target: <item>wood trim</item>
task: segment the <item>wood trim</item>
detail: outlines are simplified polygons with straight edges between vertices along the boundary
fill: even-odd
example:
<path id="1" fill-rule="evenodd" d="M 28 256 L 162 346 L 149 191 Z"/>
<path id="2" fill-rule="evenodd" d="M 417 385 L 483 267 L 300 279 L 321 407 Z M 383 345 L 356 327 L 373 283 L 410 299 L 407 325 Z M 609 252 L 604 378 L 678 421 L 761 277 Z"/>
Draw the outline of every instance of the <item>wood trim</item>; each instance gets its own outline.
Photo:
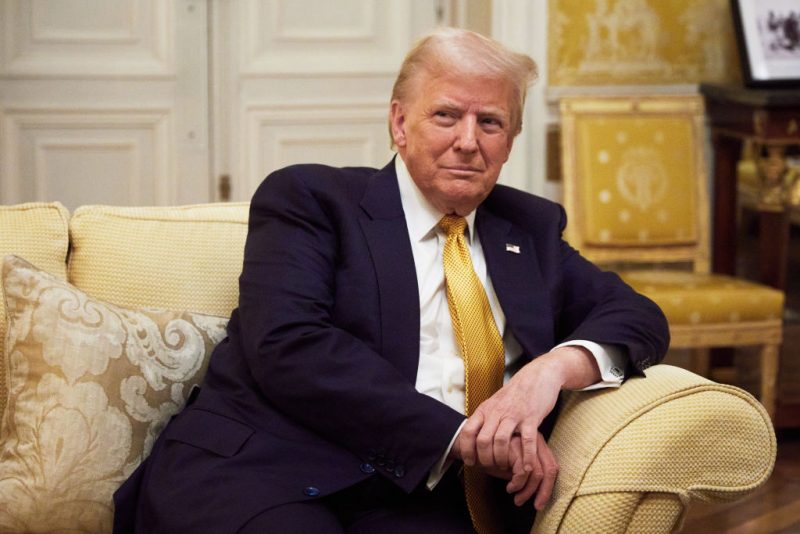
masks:
<path id="1" fill-rule="evenodd" d="M 782 341 L 782 322 L 779 318 L 772 320 L 747 322 L 670 326 L 671 342 L 671 348 L 724 347 L 770 345 L 779 345 Z"/>

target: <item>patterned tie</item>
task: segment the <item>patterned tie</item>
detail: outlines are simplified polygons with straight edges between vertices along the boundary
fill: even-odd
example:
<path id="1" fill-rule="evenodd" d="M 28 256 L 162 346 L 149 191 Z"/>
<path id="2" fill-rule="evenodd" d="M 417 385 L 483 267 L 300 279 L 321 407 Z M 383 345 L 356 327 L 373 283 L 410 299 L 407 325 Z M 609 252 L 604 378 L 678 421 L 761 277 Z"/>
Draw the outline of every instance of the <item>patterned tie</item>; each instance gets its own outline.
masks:
<path id="1" fill-rule="evenodd" d="M 455 336 L 464 361 L 465 375 L 465 415 L 470 416 L 480 404 L 498 390 L 502 385 L 504 369 L 504 350 L 501 337 L 493 317 L 486 292 L 474 270 L 464 234 L 467 222 L 463 217 L 447 215 L 439 221 L 439 226 L 446 234 L 443 258 L 448 304 Z M 465 466 L 464 473 L 465 495 L 473 525 L 480 534 L 499 531 L 502 523 L 498 522 L 496 511 L 492 504 L 490 477 L 476 469 Z"/>

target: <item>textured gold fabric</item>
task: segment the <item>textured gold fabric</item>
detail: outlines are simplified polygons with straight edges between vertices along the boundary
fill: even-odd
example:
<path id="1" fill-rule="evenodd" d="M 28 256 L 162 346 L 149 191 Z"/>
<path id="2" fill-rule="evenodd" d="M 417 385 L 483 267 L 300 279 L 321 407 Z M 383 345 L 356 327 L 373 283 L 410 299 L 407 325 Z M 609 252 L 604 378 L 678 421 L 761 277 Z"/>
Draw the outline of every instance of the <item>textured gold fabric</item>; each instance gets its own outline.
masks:
<path id="1" fill-rule="evenodd" d="M 679 498 L 671 494 L 654 493 L 645 494 L 630 520 L 627 531 L 631 533 L 652 534 L 663 532 L 673 532 L 680 524 L 683 518 L 684 504 Z"/>
<path id="2" fill-rule="evenodd" d="M 448 216 L 442 218 L 439 225 L 446 234 L 443 256 L 448 305 L 456 339 L 464 360 L 465 376 L 465 412 L 467 416 L 471 415 L 479 405 L 502 386 L 504 367 L 504 351 L 501 337 L 494 320 L 486 292 L 474 270 L 465 237 L 466 222 L 464 217 Z M 497 523 L 493 513 L 489 477 L 476 469 L 465 467 L 464 476 L 465 492 L 472 521 L 477 531 L 482 534 L 496 531 Z"/>
<path id="3" fill-rule="evenodd" d="M 0 464 L 0 532 L 110 532 L 113 513 L 112 494 L 146 456 L 169 417 L 181 409 L 192 385 L 200 382 L 213 347 L 224 337 L 227 318 L 161 309 L 134 310 L 118 307 L 92 298 L 76 288 L 14 256 L 7 257 L 2 270 L 9 320 L 9 403 L 2 425 L 3 435 Z"/>
<path id="4" fill-rule="evenodd" d="M 8 206 L 0 206 L 0 262 L 7 254 L 15 254 L 26 259 L 40 268 L 62 279 L 66 279 L 66 262 L 68 246 L 68 228 L 69 212 L 59 203 L 31 203 Z M 4 356 L 4 343 L 6 328 L 6 320 L 4 308 L 2 304 L 2 287 L 0 287 L 0 416 L 4 411 L 7 397 L 6 378 L 6 366 Z"/>
<path id="5" fill-rule="evenodd" d="M 577 184 L 582 204 L 582 233 L 587 243 L 598 245 L 647 243 L 663 245 L 694 243 L 697 239 L 697 219 L 694 181 L 696 177 L 693 160 L 689 158 L 676 158 L 673 154 L 693 154 L 691 144 L 695 142 L 691 123 L 682 117 L 649 116 L 646 121 L 635 117 L 579 117 L 576 122 L 579 175 L 592 177 Z"/>
<path id="6" fill-rule="evenodd" d="M 241 272 L 248 217 L 248 203 L 170 207 L 132 208 L 100 206 L 87 206 L 76 209 L 70 222 L 70 236 L 72 247 L 69 264 L 69 279 L 71 283 L 96 297 L 121 305 L 138 307 L 151 306 L 194 310 L 220 316 L 228 316 L 238 302 L 238 277 Z"/>
<path id="7" fill-rule="evenodd" d="M 658 365 L 647 369 L 647 379 L 632 378 L 617 390 L 571 393 L 563 408 L 549 443 L 560 463 L 560 471 L 549 506 L 537 515 L 534 533 L 577 532 L 607 533 L 639 531 L 630 529 L 633 521 L 649 521 L 649 532 L 671 532 L 689 500 L 722 501 L 733 500 L 755 489 L 769 477 L 775 462 L 776 442 L 771 423 L 763 407 L 747 393 L 733 386 L 717 384 L 677 367 Z M 633 499 L 637 501 L 633 516 L 625 515 Z M 617 510 L 622 518 L 601 511 L 609 508 Z M 619 530 L 621 522 L 626 523 L 628 530 Z M 675 502 L 681 502 L 681 511 L 676 511 Z"/>
<path id="8" fill-rule="evenodd" d="M 547 82 L 549 87 L 571 93 L 582 89 L 587 92 L 599 87 L 608 89 L 621 86 L 638 87 L 693 85 L 701 82 L 723 84 L 740 84 L 739 57 L 734 32 L 730 31 L 731 3 L 726 0 L 673 0 L 666 2 L 662 0 L 610 1 L 560 0 L 547 3 L 547 45 L 542 49 L 547 51 Z"/>
<path id="9" fill-rule="evenodd" d="M 670 270 L 652 270 L 650 271 L 625 271 L 620 273 L 621 277 L 637 291 L 642 293 L 655 301 L 662 309 L 671 325 L 718 323 L 734 323 L 742 321 L 761 321 L 769 319 L 779 319 L 782 315 L 784 300 L 784 292 L 766 286 L 727 276 L 714 274 L 703 274 Z"/>

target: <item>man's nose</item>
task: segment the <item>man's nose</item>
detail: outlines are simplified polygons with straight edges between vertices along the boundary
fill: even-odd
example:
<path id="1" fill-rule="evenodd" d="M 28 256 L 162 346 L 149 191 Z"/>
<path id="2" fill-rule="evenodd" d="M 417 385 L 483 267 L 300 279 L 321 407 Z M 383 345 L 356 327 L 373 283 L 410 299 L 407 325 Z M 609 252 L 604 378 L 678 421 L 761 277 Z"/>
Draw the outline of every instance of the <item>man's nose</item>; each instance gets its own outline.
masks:
<path id="1" fill-rule="evenodd" d="M 454 149 L 464 152 L 473 152 L 477 150 L 478 146 L 477 137 L 478 129 L 477 119 L 474 117 L 464 117 L 459 123 L 456 133 L 456 138 L 454 144 Z"/>

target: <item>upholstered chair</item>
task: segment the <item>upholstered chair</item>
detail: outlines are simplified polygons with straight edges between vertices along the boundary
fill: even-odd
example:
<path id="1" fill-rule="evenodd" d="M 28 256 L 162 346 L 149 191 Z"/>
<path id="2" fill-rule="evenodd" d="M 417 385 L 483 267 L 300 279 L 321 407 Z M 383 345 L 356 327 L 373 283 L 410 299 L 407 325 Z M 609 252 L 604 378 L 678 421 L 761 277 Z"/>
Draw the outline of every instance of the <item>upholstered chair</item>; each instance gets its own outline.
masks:
<path id="1" fill-rule="evenodd" d="M 658 303 L 668 318 L 672 340 L 671 347 L 692 349 L 693 369 L 701 375 L 708 375 L 708 347 L 757 346 L 761 373 L 760 398 L 770 416 L 774 414 L 778 352 L 782 337 L 783 292 L 759 284 L 709 272 L 709 225 L 703 100 L 697 95 L 647 96 L 567 97 L 562 100 L 562 165 L 564 185 L 564 203 L 570 219 L 565 238 L 587 258 L 616 269 L 626 282 Z"/>

